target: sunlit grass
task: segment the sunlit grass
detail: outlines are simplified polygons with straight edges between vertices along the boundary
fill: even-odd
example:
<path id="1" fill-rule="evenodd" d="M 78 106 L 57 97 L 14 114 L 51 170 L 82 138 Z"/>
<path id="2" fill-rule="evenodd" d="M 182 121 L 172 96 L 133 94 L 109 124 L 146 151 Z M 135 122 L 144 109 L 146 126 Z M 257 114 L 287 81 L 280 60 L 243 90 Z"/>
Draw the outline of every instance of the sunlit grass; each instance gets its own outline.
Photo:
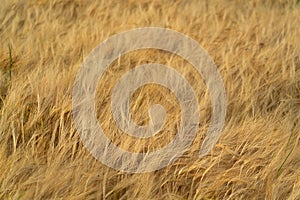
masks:
<path id="1" fill-rule="evenodd" d="M 87 1 L 25 1 L 3 0 L 0 7 L 0 183 L 0 199 L 300 199 L 300 148 L 299 144 L 300 120 L 300 14 L 299 0 L 235 1 L 220 0 L 214 1 L 144 1 L 126 0 L 119 3 L 112 1 L 103 2 Z M 108 137 L 123 148 L 134 151 L 154 150 L 167 144 L 173 137 L 181 113 L 175 97 L 166 89 L 160 89 L 156 86 L 148 86 L 137 91 L 134 95 L 131 104 L 133 118 L 138 123 L 147 124 L 149 120 L 147 116 L 149 105 L 159 102 L 167 108 L 166 130 L 150 140 L 136 140 L 119 131 L 109 113 L 110 91 L 121 75 L 138 64 L 152 62 L 157 62 L 171 66 L 184 75 L 194 88 L 198 98 L 201 121 L 197 137 L 190 149 L 183 157 L 167 167 L 151 173 L 141 174 L 127 174 L 110 169 L 93 158 L 83 145 L 75 128 L 71 113 L 72 89 L 76 74 L 83 60 L 93 48 L 113 34 L 134 28 L 153 26 L 169 28 L 183 33 L 198 41 L 214 60 L 223 79 L 227 95 L 228 109 L 225 126 L 219 142 L 208 156 L 200 159 L 198 153 L 210 120 L 210 99 L 204 82 L 191 65 L 182 59 L 165 52 L 152 50 L 132 52 L 123 56 L 111 66 L 99 83 L 97 93 L 97 116 Z"/>

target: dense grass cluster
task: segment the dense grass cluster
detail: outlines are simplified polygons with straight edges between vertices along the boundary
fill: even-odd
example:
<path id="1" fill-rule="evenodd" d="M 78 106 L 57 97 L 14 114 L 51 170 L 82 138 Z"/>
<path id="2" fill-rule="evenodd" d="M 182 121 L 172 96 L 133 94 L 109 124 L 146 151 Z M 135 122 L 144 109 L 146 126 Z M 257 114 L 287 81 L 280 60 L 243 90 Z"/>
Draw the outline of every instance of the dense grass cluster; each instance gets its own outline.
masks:
<path id="1" fill-rule="evenodd" d="M 267 0 L 233 1 L 222 0 L 212 1 L 143 1 L 127 0 L 118 2 L 112 1 L 90 1 L 2 0 L 0 10 L 0 199 L 292 199 L 300 199 L 300 119 L 300 1 Z M 164 105 L 167 111 L 167 119 L 164 131 L 149 140 L 138 140 L 119 131 L 109 111 L 111 89 L 122 74 L 138 64 L 152 62 L 157 62 L 174 67 L 189 81 L 198 97 L 201 116 L 198 135 L 190 149 L 183 157 L 165 168 L 154 172 L 142 174 L 126 174 L 109 168 L 96 160 L 83 145 L 75 128 L 72 116 L 72 89 L 76 74 L 82 62 L 92 49 L 111 35 L 134 28 L 150 26 L 165 27 L 184 33 L 199 42 L 213 58 L 224 81 L 228 102 L 226 121 L 220 140 L 208 156 L 198 159 L 198 152 L 210 119 L 210 101 L 207 89 L 200 75 L 196 74 L 192 66 L 181 58 L 165 52 L 151 49 L 132 52 L 122 56 L 112 65 L 99 82 L 97 93 L 97 116 L 107 136 L 122 148 L 137 152 L 154 150 L 168 144 L 174 135 L 180 115 L 180 109 L 174 95 L 169 91 L 156 85 L 148 85 L 135 92 L 132 99 L 131 106 L 133 119 L 139 124 L 149 123 L 148 109 L 151 104 L 158 103 Z"/>

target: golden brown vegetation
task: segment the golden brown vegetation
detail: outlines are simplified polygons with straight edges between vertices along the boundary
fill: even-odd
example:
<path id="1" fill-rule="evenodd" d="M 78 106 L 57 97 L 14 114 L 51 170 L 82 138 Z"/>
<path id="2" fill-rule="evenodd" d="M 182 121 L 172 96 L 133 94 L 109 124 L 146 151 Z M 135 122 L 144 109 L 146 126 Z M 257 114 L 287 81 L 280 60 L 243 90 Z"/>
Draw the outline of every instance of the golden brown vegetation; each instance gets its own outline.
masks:
<path id="1" fill-rule="evenodd" d="M 113 1 L 32 1 L 2 0 L 0 8 L 0 108 L 0 199 L 300 199 L 300 134 L 300 4 L 295 1 L 228 1 L 224 0 L 210 1 L 144 1 L 126 0 L 118 3 Z M 147 108 L 151 103 L 158 102 L 166 106 L 168 113 L 165 134 L 160 134 L 149 141 L 137 141 L 123 134 L 120 138 L 112 119 L 103 110 L 108 109 L 109 92 L 103 89 L 112 87 L 121 74 L 138 63 L 153 61 L 168 63 L 177 69 L 190 80 L 197 93 L 201 110 L 201 123 L 198 136 L 188 153 L 182 158 L 165 168 L 151 173 L 141 174 L 126 174 L 109 168 L 94 159 L 84 147 L 74 127 L 71 111 L 71 95 L 76 73 L 84 58 L 103 40 L 116 33 L 134 28 L 153 26 L 170 28 L 183 33 L 198 41 L 209 53 L 216 63 L 224 81 L 227 94 L 228 108 L 225 126 L 220 139 L 210 154 L 202 159 L 196 156 L 209 121 L 210 105 L 205 86 L 200 76 L 194 75 L 192 67 L 183 61 L 163 52 L 152 50 L 135 52 L 124 56 L 110 68 L 112 73 L 107 73 L 99 83 L 97 105 L 99 121 L 105 128 L 107 135 L 123 148 L 128 148 L 134 151 L 157 148 L 166 144 L 172 138 L 177 117 L 180 112 L 174 96 L 165 90 L 149 86 L 135 93 L 132 107 L 134 119 L 140 124 L 147 123 Z"/>

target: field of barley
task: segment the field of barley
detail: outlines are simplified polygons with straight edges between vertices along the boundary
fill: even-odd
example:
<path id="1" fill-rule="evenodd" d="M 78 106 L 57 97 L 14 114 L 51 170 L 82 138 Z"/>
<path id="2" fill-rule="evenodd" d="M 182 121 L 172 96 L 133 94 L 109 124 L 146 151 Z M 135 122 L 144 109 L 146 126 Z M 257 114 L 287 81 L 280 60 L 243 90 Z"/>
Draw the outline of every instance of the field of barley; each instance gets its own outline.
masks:
<path id="1" fill-rule="evenodd" d="M 116 1 L 44 0 L 1 0 L 0 15 L 0 199 L 186 199 L 300 199 L 300 21 L 300 2 L 296 0 L 232 0 L 201 1 L 133 0 Z M 180 72 L 193 87 L 198 99 L 200 119 L 197 135 L 190 148 L 182 157 L 164 168 L 149 173 L 127 173 L 110 168 L 95 159 L 83 144 L 75 127 L 72 112 L 72 91 L 76 75 L 81 65 L 90 52 L 106 39 L 115 34 L 136 28 L 157 27 L 167 28 L 183 33 L 198 42 L 209 54 L 214 61 L 223 80 L 227 99 L 227 111 L 225 123 L 220 138 L 208 155 L 199 158 L 198 153 L 210 121 L 211 106 L 210 97 L 203 79 L 187 61 L 168 52 L 152 49 L 134 51 L 121 56 L 112 64 L 99 81 L 96 94 L 96 112 L 98 121 L 108 138 L 121 148 L 133 152 L 154 151 L 168 144 L 173 138 L 180 119 L 180 108 L 175 95 L 167 89 L 154 84 L 146 85 L 135 92 L 130 103 L 133 121 L 142 126 L 149 123 L 148 108 L 153 104 L 159 103 L 166 108 L 166 119 L 163 130 L 153 137 L 146 139 L 134 138 L 119 130 L 111 114 L 110 102 L 112 89 L 122 75 L 139 64 L 153 62 L 167 64 Z"/>

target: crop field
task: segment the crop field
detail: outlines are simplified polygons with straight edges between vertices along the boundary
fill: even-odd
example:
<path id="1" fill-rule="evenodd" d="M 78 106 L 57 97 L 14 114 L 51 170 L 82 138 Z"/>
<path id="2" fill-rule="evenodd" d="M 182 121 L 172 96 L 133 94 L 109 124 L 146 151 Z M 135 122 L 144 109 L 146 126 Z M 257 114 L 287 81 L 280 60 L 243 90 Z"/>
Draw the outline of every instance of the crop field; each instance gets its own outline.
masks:
<path id="1" fill-rule="evenodd" d="M 208 1 L 126 0 L 122 1 L 20 0 L 1 0 L 0 7 L 0 171 L 0 199 L 159 199 L 300 199 L 300 15 L 300 0 L 224 0 Z M 165 108 L 166 116 L 162 131 L 149 138 L 135 138 L 121 131 L 113 118 L 111 104 L 113 88 L 125 73 L 139 65 L 154 62 L 171 66 L 187 80 L 192 87 L 197 98 L 200 118 L 196 136 L 188 150 L 177 160 L 160 169 L 144 173 L 129 173 L 111 168 L 96 159 L 85 146 L 76 127 L 72 110 L 72 95 L 77 73 L 90 52 L 109 37 L 122 32 L 142 27 L 161 27 L 179 32 L 198 42 L 212 58 L 223 81 L 226 94 L 226 118 L 220 137 L 209 153 L 202 157 L 197 156 L 211 121 L 211 103 L 210 94 L 203 78 L 186 60 L 169 52 L 157 49 L 136 50 L 119 56 L 108 68 L 99 79 L 95 96 L 96 117 L 106 136 L 117 146 L 130 152 L 154 152 L 170 143 L 175 136 L 180 124 L 181 108 L 175 94 L 169 89 L 156 84 L 147 84 L 137 89 L 130 98 L 130 109 L 132 120 L 140 126 L 148 125 L 152 119 L 148 112 L 151 105 L 160 104 Z M 160 162 L 159 158 L 152 162 Z"/>

